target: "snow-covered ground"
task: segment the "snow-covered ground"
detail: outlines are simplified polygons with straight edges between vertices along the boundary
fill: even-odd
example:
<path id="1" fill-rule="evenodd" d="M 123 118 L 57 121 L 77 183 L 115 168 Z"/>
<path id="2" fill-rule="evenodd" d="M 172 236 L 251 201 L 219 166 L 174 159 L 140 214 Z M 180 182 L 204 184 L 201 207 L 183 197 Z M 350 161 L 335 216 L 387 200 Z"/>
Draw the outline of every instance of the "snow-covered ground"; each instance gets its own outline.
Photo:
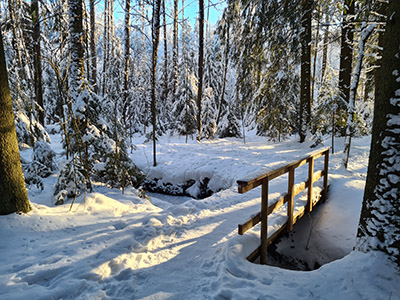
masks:
<path id="1" fill-rule="evenodd" d="M 343 140 L 338 139 L 336 146 L 337 153 L 331 156 L 329 174 L 330 191 L 327 202 L 319 206 L 310 217 L 306 216 L 295 227 L 295 232 L 291 238 L 283 240 L 276 246 L 279 251 L 310 266 L 324 264 L 319 269 L 312 271 L 296 271 L 250 263 L 245 259 L 259 244 L 259 228 L 255 227 L 243 236 L 237 235 L 237 224 L 242 223 L 260 209 L 260 188 L 244 194 L 237 194 L 236 180 L 286 162 L 292 161 L 311 151 L 308 143 L 300 144 L 293 139 L 282 143 L 267 142 L 265 138 L 250 136 L 246 141 L 231 139 L 185 143 L 185 137 L 162 137 L 158 144 L 158 167 L 152 167 L 152 145 L 143 144 L 143 138 L 137 138 L 132 158 L 150 177 L 161 178 L 164 182 L 179 183 L 192 179 L 198 182 L 205 177 L 210 178 L 209 187 L 218 192 L 203 200 L 151 195 L 151 201 L 139 198 L 136 191 L 129 187 L 123 195 L 119 190 L 97 187 L 83 202 L 83 197 L 78 198 L 70 212 L 70 203 L 59 206 L 53 206 L 52 187 L 57 178 L 46 178 L 44 191 L 32 189 L 28 192 L 33 208 L 28 214 L 0 216 L 0 299 L 266 299 L 400 299 L 400 274 L 383 254 L 375 252 L 366 254 L 352 251 L 360 212 L 368 160 L 369 138 L 355 139 L 353 143 L 349 171 L 341 166 Z M 282 192 L 287 188 L 286 178 L 281 177 L 271 185 L 271 194 Z M 54 149 L 61 154 L 58 137 L 52 136 Z M 22 157 L 29 158 L 30 150 L 23 150 Z M 305 180 L 300 169 L 296 181 Z"/>

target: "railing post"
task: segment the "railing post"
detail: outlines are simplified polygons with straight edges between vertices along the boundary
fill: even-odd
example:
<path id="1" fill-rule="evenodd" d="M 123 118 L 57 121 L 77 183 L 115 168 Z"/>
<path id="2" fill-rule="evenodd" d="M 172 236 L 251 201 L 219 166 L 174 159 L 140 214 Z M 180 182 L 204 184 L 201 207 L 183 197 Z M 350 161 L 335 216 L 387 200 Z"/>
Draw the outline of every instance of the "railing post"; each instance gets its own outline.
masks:
<path id="1" fill-rule="evenodd" d="M 308 197 L 307 208 L 308 212 L 311 212 L 313 208 L 313 187 L 314 169 L 314 157 L 312 157 L 309 159 L 308 180 Z"/>
<path id="2" fill-rule="evenodd" d="M 267 262 L 267 256 L 268 234 L 268 177 L 262 180 L 261 204 L 261 236 L 260 263 L 262 264 L 266 264 Z"/>
<path id="3" fill-rule="evenodd" d="M 329 159 L 329 149 L 327 149 L 325 153 L 324 168 L 324 178 L 323 187 L 324 185 L 323 201 L 324 203 L 327 199 L 328 185 L 328 177 Z"/>
<path id="4" fill-rule="evenodd" d="M 294 198 L 294 174 L 295 170 L 294 167 L 290 167 L 289 170 L 288 189 L 289 200 L 287 204 L 288 224 L 288 231 L 292 231 L 293 229 L 293 224 Z"/>

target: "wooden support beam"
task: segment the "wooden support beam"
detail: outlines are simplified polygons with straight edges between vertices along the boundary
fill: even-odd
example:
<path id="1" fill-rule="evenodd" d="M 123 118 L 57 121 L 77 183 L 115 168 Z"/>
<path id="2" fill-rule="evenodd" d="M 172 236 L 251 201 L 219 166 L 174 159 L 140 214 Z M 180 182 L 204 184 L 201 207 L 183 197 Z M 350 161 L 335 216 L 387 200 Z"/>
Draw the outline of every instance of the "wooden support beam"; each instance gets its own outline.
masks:
<path id="1" fill-rule="evenodd" d="M 293 197 L 297 196 L 299 194 L 304 190 L 305 190 L 308 184 L 308 181 L 304 181 L 306 182 L 297 183 L 299 184 L 294 185 L 293 190 Z"/>
<path id="2" fill-rule="evenodd" d="M 246 259 L 251 262 L 253 262 L 260 256 L 261 246 L 260 246 L 252 252 Z"/>
<path id="3" fill-rule="evenodd" d="M 314 159 L 312 156 L 309 160 L 308 177 L 308 184 L 307 203 L 307 211 L 310 212 L 312 211 L 313 205 L 313 192 L 314 174 Z"/>
<path id="4" fill-rule="evenodd" d="M 302 159 L 266 173 L 250 180 L 237 180 L 239 193 L 244 193 L 258 186 L 262 185 L 261 198 L 261 212 L 257 214 L 243 224 L 238 224 L 238 233 L 241 235 L 261 221 L 261 245 L 246 258 L 253 263 L 259 255 L 261 264 L 267 264 L 267 248 L 279 235 L 285 231 L 292 231 L 295 223 L 307 212 L 311 212 L 314 206 L 321 198 L 325 201 L 327 199 L 328 183 L 328 178 L 329 148 L 314 153 Z M 282 175 L 289 172 L 288 181 L 288 192 L 268 207 L 268 189 L 269 181 Z M 288 218 L 286 222 L 268 238 L 268 215 L 274 212 L 287 202 L 287 214 Z M 295 169 L 309 162 L 308 171 L 308 177 L 307 181 L 299 183 L 295 185 Z M 307 188 L 308 188 L 307 197 L 307 203 L 305 207 L 301 207 L 294 215 L 294 197 Z M 322 177 L 324 177 L 323 189 L 319 198 L 314 201 L 313 196 L 313 184 Z M 325 155 L 324 169 L 314 173 L 314 160 Z"/>
<path id="5" fill-rule="evenodd" d="M 267 262 L 267 252 L 268 232 L 268 177 L 265 177 L 262 182 L 261 203 L 261 244 L 260 263 L 262 264 L 266 264 Z"/>
<path id="6" fill-rule="evenodd" d="M 294 200 L 294 171 L 295 171 L 294 167 L 291 167 L 289 170 L 288 190 L 289 200 L 287 205 L 288 225 L 288 231 L 292 231 L 293 229 L 293 220 Z"/>
<path id="7" fill-rule="evenodd" d="M 324 169 L 324 178 L 323 185 L 324 187 L 323 202 L 325 202 L 327 198 L 328 186 L 328 178 L 329 160 L 329 147 L 326 151 L 325 149 Z"/>
<path id="8" fill-rule="evenodd" d="M 261 212 L 260 212 L 257 214 L 249 220 L 242 224 L 239 224 L 238 227 L 238 234 L 241 235 L 242 235 L 247 231 L 256 225 L 261 221 Z"/>
<path id="9" fill-rule="evenodd" d="M 261 212 L 259 212 L 244 223 L 242 224 L 238 224 L 238 235 L 242 235 L 247 231 L 256 225 L 261 221 Z M 267 215 L 269 215 L 274 212 L 287 202 L 289 198 L 288 194 L 284 194 L 286 195 L 281 196 L 277 201 L 270 205 L 268 207 Z"/>
<path id="10" fill-rule="evenodd" d="M 319 180 L 323 175 L 324 177 L 324 170 L 320 170 L 320 171 L 315 172 L 313 176 L 313 182 L 315 182 Z"/>
<path id="11" fill-rule="evenodd" d="M 278 199 L 275 203 L 271 204 L 268 208 L 268 215 L 269 215 L 274 212 L 287 202 L 288 202 L 289 198 L 289 196 L 288 194 L 284 194 L 283 196 Z"/>

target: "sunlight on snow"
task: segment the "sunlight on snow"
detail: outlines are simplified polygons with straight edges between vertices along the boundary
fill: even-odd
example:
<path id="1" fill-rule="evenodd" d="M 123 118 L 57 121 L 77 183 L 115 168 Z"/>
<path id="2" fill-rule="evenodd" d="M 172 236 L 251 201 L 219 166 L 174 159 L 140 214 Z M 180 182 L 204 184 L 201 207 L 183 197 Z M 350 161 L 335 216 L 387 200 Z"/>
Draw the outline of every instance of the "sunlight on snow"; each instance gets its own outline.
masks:
<path id="1" fill-rule="evenodd" d="M 125 269 L 138 270 L 147 268 L 164 263 L 176 257 L 180 252 L 180 250 L 196 243 L 196 241 L 192 241 L 187 243 L 176 246 L 170 249 L 165 249 L 165 248 L 155 252 L 151 252 L 149 251 L 141 253 L 133 253 L 123 254 L 103 264 L 97 268 L 92 272 L 100 276 L 101 280 L 105 279 L 118 274 Z"/>
<path id="2" fill-rule="evenodd" d="M 130 253 L 125 253 L 118 256 L 94 269 L 92 272 L 100 276 L 101 280 L 117 275 L 122 271 L 128 269 L 135 270 L 139 270 L 148 268 L 165 263 L 173 259 L 180 254 L 182 250 L 196 243 L 198 238 L 211 234 L 222 222 L 217 222 L 209 225 L 195 228 L 184 233 L 175 241 L 171 245 L 171 240 L 166 235 L 161 234 L 149 241 L 146 246 L 134 247 L 134 244 Z M 149 221 L 154 225 L 160 225 L 155 223 L 151 220 Z"/>

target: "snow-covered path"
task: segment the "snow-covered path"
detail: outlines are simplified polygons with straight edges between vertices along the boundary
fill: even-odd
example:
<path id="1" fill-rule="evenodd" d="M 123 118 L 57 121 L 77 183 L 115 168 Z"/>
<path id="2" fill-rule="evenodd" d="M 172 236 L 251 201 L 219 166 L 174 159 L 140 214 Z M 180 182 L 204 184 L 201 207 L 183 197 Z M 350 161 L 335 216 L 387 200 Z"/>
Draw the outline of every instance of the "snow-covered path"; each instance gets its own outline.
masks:
<path id="1" fill-rule="evenodd" d="M 349 172 L 340 166 L 341 154 L 331 156 L 330 179 L 331 189 L 328 201 L 316 210 L 310 244 L 310 250 L 306 251 L 298 240 L 295 248 L 287 247 L 291 255 L 326 262 L 346 256 L 311 272 L 290 271 L 275 267 L 252 264 L 245 260 L 246 256 L 259 245 L 258 226 L 241 236 L 237 236 L 237 226 L 260 209 L 260 191 L 256 189 L 242 195 L 236 192 L 236 180 L 249 174 L 302 155 L 311 149 L 292 141 L 279 144 L 267 143 L 263 139 L 255 137 L 245 145 L 234 139 L 199 143 L 185 144 L 176 140 L 159 142 L 159 167 L 149 167 L 145 157 L 151 157 L 151 147 L 136 142 L 138 150 L 132 154 L 137 163 L 150 173 L 161 175 L 169 181 L 173 178 L 177 181 L 194 174 L 199 178 L 207 175 L 216 187 L 221 188 L 228 184 L 227 188 L 204 200 L 188 200 L 181 204 L 173 204 L 154 198 L 150 201 L 138 198 L 134 189 L 129 188 L 124 193 L 98 186 L 93 194 L 88 194 L 85 204 L 80 197 L 70 213 L 69 204 L 53 206 L 51 195 L 54 178 L 47 178 L 44 192 L 30 190 L 29 194 L 34 209 L 26 215 L 0 216 L 0 252 L 3 258 L 0 267 L 0 299 L 239 299 L 399 299 L 400 291 L 399 275 L 383 255 L 377 253 L 365 254 L 352 252 L 362 197 L 368 153 L 368 139 L 355 140 L 352 150 L 352 158 Z M 306 221 L 297 228 L 296 238 L 302 240 L 311 232 Z M 284 178 L 275 182 L 275 192 L 288 184 Z M 348 209 L 344 212 L 340 208 L 345 205 Z"/>

